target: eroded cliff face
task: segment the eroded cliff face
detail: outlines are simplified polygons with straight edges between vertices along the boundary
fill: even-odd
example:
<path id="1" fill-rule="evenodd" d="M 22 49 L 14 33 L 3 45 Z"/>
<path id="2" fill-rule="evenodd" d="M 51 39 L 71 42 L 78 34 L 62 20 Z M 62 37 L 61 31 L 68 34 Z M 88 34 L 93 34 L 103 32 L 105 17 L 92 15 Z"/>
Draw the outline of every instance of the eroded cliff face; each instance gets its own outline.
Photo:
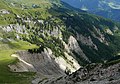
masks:
<path id="1" fill-rule="evenodd" d="M 74 51 L 84 59 L 88 61 L 89 63 L 90 61 L 85 55 L 79 45 L 76 39 L 72 36 L 70 36 L 68 41 L 68 45 L 70 49 L 70 50 Z"/>
<path id="2" fill-rule="evenodd" d="M 61 69 L 59 68 L 59 64 L 58 66 L 50 55 L 47 54 L 49 53 L 44 53 L 44 52 L 36 54 L 34 54 L 36 53 L 32 54 L 26 51 L 20 51 L 22 52 L 17 52 L 18 56 L 17 56 L 19 60 L 19 62 L 14 65 L 9 65 L 9 67 L 10 67 L 12 71 L 17 72 L 21 72 L 28 71 L 29 73 L 29 71 L 33 72 L 37 72 L 45 75 L 52 75 L 57 74 L 55 75 L 60 74 L 62 74 L 63 73 Z"/>
<path id="3" fill-rule="evenodd" d="M 65 74 L 65 70 L 67 70 L 67 69 L 71 71 L 72 72 L 74 72 L 80 68 L 80 66 L 76 60 L 71 56 L 69 56 L 65 51 L 65 57 L 55 57 L 52 52 L 51 49 L 47 48 L 45 49 L 44 50 L 44 51 L 40 53 L 31 53 L 27 51 L 20 51 L 15 54 L 11 55 L 12 57 L 16 57 L 19 61 L 17 63 L 13 65 L 9 65 L 9 66 L 11 70 L 11 71 L 16 72 L 27 72 L 25 71 L 30 72 L 28 71 L 32 72 L 35 72 L 40 73 L 44 75 L 58 75 L 63 74 L 61 75 Z"/>
<path id="4" fill-rule="evenodd" d="M 26 51 L 19 51 L 14 54 L 10 55 L 13 57 L 16 57 L 18 59 L 17 63 L 8 65 L 8 66 L 12 72 L 36 72 L 36 76 L 34 80 L 31 82 L 34 84 L 38 84 L 40 81 L 45 82 L 45 81 L 42 81 L 45 77 L 46 79 L 47 77 L 46 82 L 48 80 L 52 80 L 57 77 L 57 78 L 61 76 L 65 76 L 68 71 L 68 74 L 72 73 L 73 72 L 74 72 L 80 68 L 80 66 L 76 60 L 77 59 L 75 59 L 66 52 L 64 52 L 65 56 L 66 57 L 58 57 L 54 56 L 52 50 L 48 48 L 44 48 L 44 51 L 40 52 L 42 53 L 37 53 L 33 52 L 33 53 Z"/>

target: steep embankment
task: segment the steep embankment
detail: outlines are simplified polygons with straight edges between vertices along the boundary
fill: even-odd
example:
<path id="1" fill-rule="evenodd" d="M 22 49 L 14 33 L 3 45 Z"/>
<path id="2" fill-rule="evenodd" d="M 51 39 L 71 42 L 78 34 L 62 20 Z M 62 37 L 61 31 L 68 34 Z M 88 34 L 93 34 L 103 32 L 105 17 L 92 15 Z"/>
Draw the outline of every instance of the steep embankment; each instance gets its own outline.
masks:
<path id="1" fill-rule="evenodd" d="M 80 68 L 80 67 L 76 60 L 73 58 L 69 56 L 66 57 L 66 59 L 64 59 L 61 57 L 57 58 L 53 55 L 52 51 L 48 48 L 47 49 L 43 49 L 45 50 L 40 53 L 32 53 L 28 51 L 22 51 L 18 52 L 15 54 L 11 55 L 12 57 L 16 57 L 20 60 L 19 61 L 17 64 L 13 65 L 9 65 L 9 66 L 13 72 L 24 72 L 28 71 L 42 73 L 40 74 L 47 75 L 57 75 L 64 74 L 64 72 L 66 69 L 67 66 L 69 70 L 70 68 L 72 72 L 75 71 Z M 73 61 L 74 62 L 70 65 L 69 61 Z M 68 59 L 69 59 L 67 63 L 66 60 Z"/>
<path id="2" fill-rule="evenodd" d="M 66 76 L 65 71 L 67 72 L 69 70 L 71 71 L 68 73 L 74 72 L 80 68 L 80 67 L 76 60 L 72 57 L 68 55 L 67 57 L 66 55 L 66 59 L 65 59 L 61 57 L 56 58 L 53 54 L 51 50 L 47 48 L 48 49 L 43 49 L 45 50 L 40 53 L 35 53 L 30 51 L 32 50 L 26 51 L 20 51 L 15 54 L 10 55 L 13 57 L 15 57 L 19 60 L 16 64 L 12 64 L 8 65 L 8 66 L 12 72 L 37 72 L 36 74 L 38 75 L 34 78 L 37 78 L 31 82 L 34 84 L 36 84 L 41 81 L 44 82 L 41 80 L 51 80 L 49 79 L 54 78 L 58 77 L 57 78 L 61 76 L 65 76 L 65 74 Z M 70 63 L 71 62 L 73 63 Z"/>

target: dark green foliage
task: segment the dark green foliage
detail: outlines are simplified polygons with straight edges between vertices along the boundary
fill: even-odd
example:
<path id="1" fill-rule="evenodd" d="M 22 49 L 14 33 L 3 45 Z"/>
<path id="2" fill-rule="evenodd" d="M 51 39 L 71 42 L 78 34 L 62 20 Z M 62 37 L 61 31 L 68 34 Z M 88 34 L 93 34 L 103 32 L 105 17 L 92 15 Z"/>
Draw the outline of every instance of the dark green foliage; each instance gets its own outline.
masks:
<path id="1" fill-rule="evenodd" d="M 110 46 L 113 48 L 115 53 L 118 53 L 116 52 L 120 51 L 120 36 L 110 36 L 111 44 Z"/>
<path id="2" fill-rule="evenodd" d="M 40 48 L 32 49 L 28 49 L 28 52 L 33 53 L 31 54 L 35 53 L 39 53 L 44 52 L 44 47 L 42 46 L 38 47 Z"/>
<path id="3" fill-rule="evenodd" d="M 60 41 L 58 37 L 58 39 L 54 37 L 52 37 L 52 39 L 45 41 L 44 46 L 50 48 L 53 52 L 54 55 L 58 57 L 61 56 L 65 57 L 64 56 L 64 47 L 61 41 L 61 39 Z"/>
<path id="4" fill-rule="evenodd" d="M 81 64 L 83 66 L 84 66 L 89 63 L 79 55 L 74 51 L 73 52 L 74 56 L 75 54 L 76 59 L 80 65 Z"/>

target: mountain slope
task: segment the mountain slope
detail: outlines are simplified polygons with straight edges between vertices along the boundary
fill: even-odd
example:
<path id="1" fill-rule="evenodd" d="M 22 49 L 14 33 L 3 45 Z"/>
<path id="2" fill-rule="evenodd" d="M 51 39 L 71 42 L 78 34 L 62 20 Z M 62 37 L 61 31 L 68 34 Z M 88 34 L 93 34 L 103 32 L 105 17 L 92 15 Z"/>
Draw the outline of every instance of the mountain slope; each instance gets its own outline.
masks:
<path id="1" fill-rule="evenodd" d="M 58 1 L 60 0 L 53 0 L 55 1 L 47 0 L 44 1 L 40 0 L 31 1 L 25 0 L 19 0 L 21 1 L 13 0 L 1 0 L 0 3 L 2 5 L 0 9 L 0 15 L 1 13 L 0 20 L 0 43 L 1 51 L 5 51 L 0 53 L 1 58 L 5 58 L 6 56 L 4 52 L 9 52 L 11 53 L 7 54 L 8 58 L 5 60 L 7 60 L 6 65 L 2 65 L 2 67 L 6 67 L 8 72 L 9 69 L 14 72 L 36 72 L 37 76 L 41 76 L 41 73 L 43 78 L 43 79 L 40 80 L 49 79 L 51 75 L 54 78 L 55 73 L 60 73 L 59 76 L 64 75 L 66 74 L 64 72 L 68 73 L 74 72 L 80 68 L 80 67 L 90 63 L 101 63 L 108 61 L 112 59 L 119 53 L 120 45 L 118 45 L 119 41 L 119 32 L 120 24 L 118 24 L 110 20 L 104 18 L 89 14 L 83 11 L 74 8 L 64 3 Z M 3 73 L 5 74 L 0 73 L 2 76 L 0 80 L 1 83 L 15 83 L 17 82 L 13 79 L 4 81 L 7 73 Z M 12 59 L 14 59 L 14 56 L 18 61 L 14 60 L 12 64 L 8 61 Z M 23 81 L 27 80 L 22 77 Z M 25 2 L 28 2 L 28 4 L 25 4 Z M 8 50 L 13 50 L 12 52 Z M 36 44 L 36 46 L 34 45 L 32 44 Z M 4 68 L 2 69 L 4 72 Z M 23 41 L 22 43 L 20 42 Z M 50 67 L 45 67 L 48 66 Z M 29 77 L 24 77 L 27 78 Z"/>

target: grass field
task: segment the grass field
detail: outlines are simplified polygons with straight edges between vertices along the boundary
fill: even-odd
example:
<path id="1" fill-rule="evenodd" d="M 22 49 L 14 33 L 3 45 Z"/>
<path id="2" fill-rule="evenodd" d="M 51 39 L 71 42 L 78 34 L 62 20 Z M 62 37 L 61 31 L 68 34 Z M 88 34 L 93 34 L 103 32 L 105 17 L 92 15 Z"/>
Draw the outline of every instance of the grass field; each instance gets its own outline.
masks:
<path id="1" fill-rule="evenodd" d="M 4 45 L 1 47 L 0 48 L 0 84 L 2 83 L 3 84 L 7 84 L 5 83 L 12 84 L 30 84 L 30 82 L 31 78 L 36 74 L 31 72 L 20 73 L 16 73 L 10 72 L 9 67 L 8 69 L 8 65 L 12 63 L 16 63 L 17 59 L 12 57 L 11 58 L 11 54 L 12 54 L 17 51 L 20 50 L 25 50 L 33 48 L 37 48 L 37 46 L 29 43 L 27 42 L 21 41 L 17 41 L 19 42 L 13 42 L 5 44 L 3 44 L 1 43 L 0 45 Z M 6 48 L 6 47 L 10 46 L 8 45 L 12 45 L 8 48 Z"/>

